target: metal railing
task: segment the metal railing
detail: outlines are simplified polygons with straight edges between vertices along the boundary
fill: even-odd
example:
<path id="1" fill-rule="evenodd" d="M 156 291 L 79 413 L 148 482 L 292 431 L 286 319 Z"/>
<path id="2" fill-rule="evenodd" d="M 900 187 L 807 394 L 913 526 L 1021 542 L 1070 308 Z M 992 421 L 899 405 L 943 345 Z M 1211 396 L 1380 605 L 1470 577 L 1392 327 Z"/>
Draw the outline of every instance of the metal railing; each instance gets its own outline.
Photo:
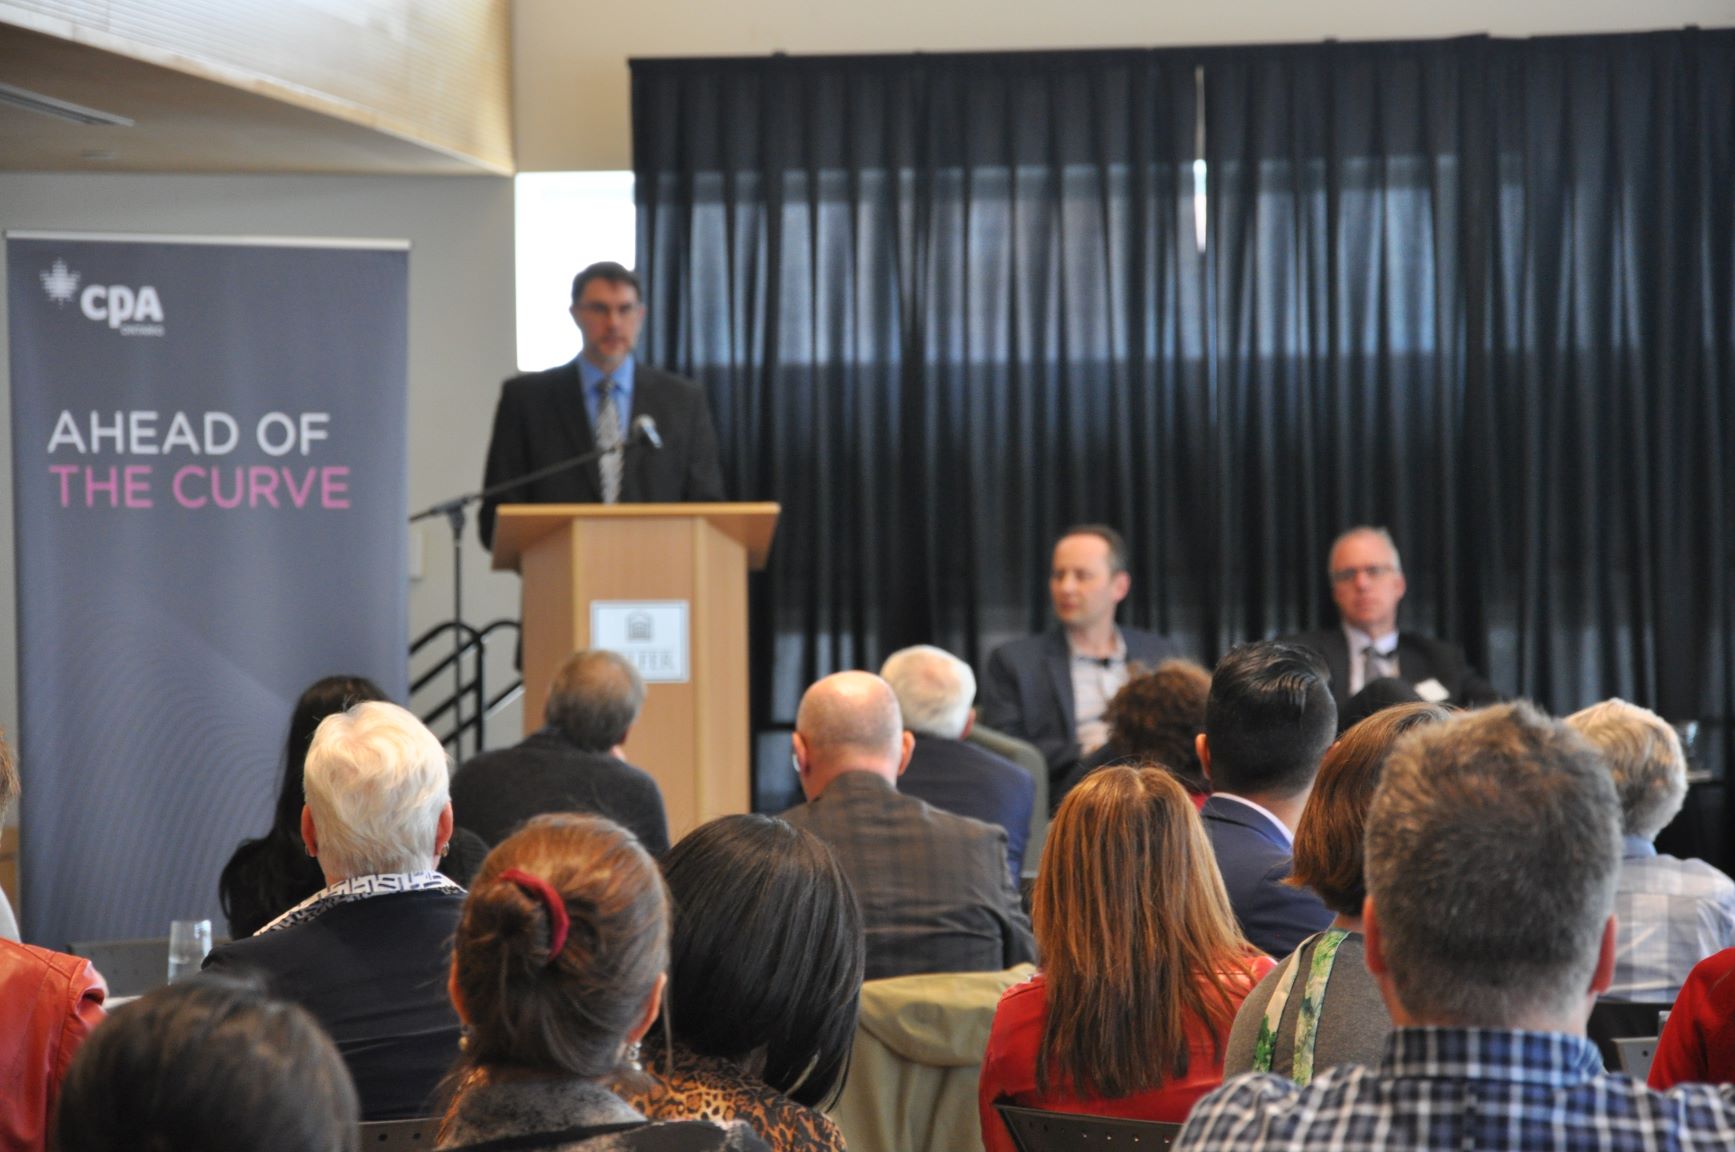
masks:
<path id="1" fill-rule="evenodd" d="M 409 653 L 411 675 L 410 692 L 412 707 L 444 743 L 458 763 L 486 747 L 486 721 L 523 694 L 523 679 L 515 673 L 505 687 L 491 695 L 487 685 L 486 657 L 489 645 L 506 636 L 516 648 L 522 627 L 516 619 L 501 618 L 478 629 L 462 621 L 447 621 L 434 625 L 411 642 Z M 446 695 L 422 702 L 417 697 L 442 677 L 449 687 Z M 439 658 L 418 672 L 418 656 L 438 651 Z M 455 646 L 452 640 L 454 630 L 459 640 Z M 441 639 L 446 643 L 436 648 L 432 646 Z"/>

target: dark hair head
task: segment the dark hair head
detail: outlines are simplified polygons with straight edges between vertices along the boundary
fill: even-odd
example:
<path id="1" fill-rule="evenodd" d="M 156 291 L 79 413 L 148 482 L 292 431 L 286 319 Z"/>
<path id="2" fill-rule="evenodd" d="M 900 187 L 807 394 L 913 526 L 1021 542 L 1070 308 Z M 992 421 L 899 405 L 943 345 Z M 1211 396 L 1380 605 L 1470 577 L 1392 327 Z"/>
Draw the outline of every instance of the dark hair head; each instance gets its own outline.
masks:
<path id="1" fill-rule="evenodd" d="M 1422 701 L 1422 698 L 1408 682 L 1395 677 L 1382 677 L 1370 681 L 1347 701 L 1338 719 L 1338 731 L 1340 736 L 1361 722 L 1382 710 L 1399 704 Z"/>
<path id="2" fill-rule="evenodd" d="M 585 751 L 604 753 L 625 740 L 644 703 L 645 687 L 635 665 L 615 652 L 599 649 L 575 652 L 559 667 L 551 684 L 544 711 L 546 721 L 561 730 L 569 740 Z"/>
<path id="3" fill-rule="evenodd" d="M 1327 685 L 1328 673 L 1321 658 L 1309 648 L 1280 641 L 1256 641 L 1233 648 L 1217 663 L 1204 715 L 1212 784 L 1217 791 L 1296 795 L 1308 787 L 1335 733 L 1336 707 Z"/>
<path id="4" fill-rule="evenodd" d="M 1389 752 L 1402 735 L 1418 727 L 1444 723 L 1452 713 L 1440 705 L 1418 701 L 1387 706 L 1348 730 L 1326 753 L 1295 832 L 1292 875 L 1286 883 L 1313 889 L 1330 909 L 1345 916 L 1360 916 L 1366 892 L 1363 871 L 1363 845 L 1366 816 Z"/>
<path id="5" fill-rule="evenodd" d="M 803 1104 L 817 1107 L 834 1099 L 846 1071 L 855 1030 L 865 962 L 864 927 L 855 896 L 831 849 L 814 835 L 773 817 L 737 814 L 708 822 L 678 842 L 663 861 L 675 911 L 668 1004 L 676 1042 L 699 1054 L 728 1059 L 762 1069 L 758 1076 L 769 1086 Z"/>
<path id="6" fill-rule="evenodd" d="M 1124 539 L 1118 531 L 1109 525 L 1097 523 L 1086 523 L 1070 526 L 1056 538 L 1056 544 L 1068 537 L 1081 535 L 1098 537 L 1107 544 L 1109 553 L 1109 575 L 1128 571 L 1129 559 L 1128 550 Z"/>
<path id="7" fill-rule="evenodd" d="M 271 999 L 252 984 L 206 975 L 197 980 L 162 987 L 119 1009 L 80 1048 L 61 1088 L 56 1147 L 63 1152 L 106 1152 L 122 1149 L 216 1152 L 242 1148 L 263 1152 L 353 1152 L 359 1145 L 357 1096 L 343 1059 L 314 1018 L 297 1005 Z"/>
<path id="8" fill-rule="evenodd" d="M 1209 791 L 1197 754 L 1196 737 L 1202 729 L 1212 675 L 1191 661 L 1169 659 L 1150 672 L 1132 676 L 1109 703 L 1104 715 L 1109 728 L 1109 744 L 1119 756 L 1159 763 L 1176 775 L 1191 792 Z"/>
<path id="9" fill-rule="evenodd" d="M 244 841 L 223 871 L 219 881 L 219 902 L 235 936 L 249 934 L 264 923 L 261 914 L 283 912 L 319 886 L 319 869 L 307 858 L 300 832 L 300 818 L 305 799 L 304 771 L 306 756 L 318 726 L 328 716 L 346 711 L 356 703 L 388 700 L 384 691 L 368 678 L 352 675 L 333 675 L 318 680 L 303 691 L 292 711 L 283 758 L 282 777 L 271 828 L 264 837 Z"/>
<path id="10" fill-rule="evenodd" d="M 637 1024 L 668 959 L 668 909 L 664 886 L 654 862 L 631 833 L 601 816 L 553 813 L 534 818 L 489 853 L 471 887 L 454 941 L 455 988 L 470 1035 L 468 1062 L 481 1067 L 509 1066 L 594 1080 L 619 1072 L 629 1031 Z M 552 926 L 549 908 L 539 896 L 501 875 L 512 868 L 542 879 L 563 897 L 569 927 L 563 948 L 551 957 Z"/>
<path id="11" fill-rule="evenodd" d="M 635 273 L 617 262 L 609 261 L 602 261 L 591 264 L 579 272 L 573 280 L 571 298 L 575 305 L 582 297 L 585 287 L 593 280 L 601 280 L 612 283 L 630 285 L 639 300 L 643 302 L 643 292 L 639 279 Z"/>
<path id="12" fill-rule="evenodd" d="M 1220 1047 L 1240 1001 L 1254 984 L 1248 962 L 1255 953 L 1239 931 L 1200 816 L 1178 780 L 1160 768 L 1116 766 L 1098 768 L 1069 792 L 1053 819 L 1034 892 L 1033 921 L 1047 984 L 1048 1007 L 1035 1071 L 1040 1092 L 1060 1083 L 1081 1094 L 1113 1098 L 1151 1089 L 1188 1072 L 1193 1021 L 1204 1022 Z"/>

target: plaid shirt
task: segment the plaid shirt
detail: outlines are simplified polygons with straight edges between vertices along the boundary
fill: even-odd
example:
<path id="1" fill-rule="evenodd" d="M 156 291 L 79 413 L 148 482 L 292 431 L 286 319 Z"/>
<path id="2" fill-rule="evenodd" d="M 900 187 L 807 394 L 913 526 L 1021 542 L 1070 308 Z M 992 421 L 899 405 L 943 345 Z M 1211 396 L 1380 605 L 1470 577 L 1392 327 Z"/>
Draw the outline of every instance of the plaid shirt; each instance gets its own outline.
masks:
<path id="1" fill-rule="evenodd" d="M 1735 1148 L 1735 1087 L 1683 1086 L 1663 1095 L 1625 1076 L 1605 1075 L 1597 1048 L 1584 1038 L 1557 1033 L 1405 1027 L 1391 1033 L 1381 1066 L 1340 1065 L 1324 1071 L 1307 1088 L 1271 1074 L 1236 1077 L 1197 1105 L 1175 1147 L 1179 1150 L 1269 1149 L 1350 1152 L 1381 1150 L 1619 1152 L 1674 1152 Z"/>
<path id="2" fill-rule="evenodd" d="M 1652 843 L 1640 837 L 1627 836 L 1614 909 L 1618 924 L 1617 960 L 1612 984 L 1606 995 L 1626 1000 L 1673 1002 L 1690 970 L 1702 959 L 1735 944 L 1735 881 L 1707 863 L 1658 854 Z"/>

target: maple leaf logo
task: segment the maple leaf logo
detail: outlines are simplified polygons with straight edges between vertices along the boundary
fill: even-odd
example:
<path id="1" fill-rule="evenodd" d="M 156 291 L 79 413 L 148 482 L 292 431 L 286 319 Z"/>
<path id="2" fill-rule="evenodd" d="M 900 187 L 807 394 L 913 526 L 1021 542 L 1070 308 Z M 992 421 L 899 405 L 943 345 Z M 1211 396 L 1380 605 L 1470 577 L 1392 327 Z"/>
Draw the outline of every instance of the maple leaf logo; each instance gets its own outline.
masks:
<path id="1" fill-rule="evenodd" d="M 47 297 L 61 307 L 73 300 L 81 278 L 79 273 L 70 271 L 63 260 L 57 258 L 50 270 L 39 274 Z"/>

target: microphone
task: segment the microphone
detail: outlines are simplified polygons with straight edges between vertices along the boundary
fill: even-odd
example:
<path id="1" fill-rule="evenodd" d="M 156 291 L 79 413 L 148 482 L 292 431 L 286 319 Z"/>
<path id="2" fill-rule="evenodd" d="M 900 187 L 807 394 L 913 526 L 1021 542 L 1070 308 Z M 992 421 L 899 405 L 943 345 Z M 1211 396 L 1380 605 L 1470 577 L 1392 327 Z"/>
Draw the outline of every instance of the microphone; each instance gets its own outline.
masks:
<path id="1" fill-rule="evenodd" d="M 663 442 L 658 431 L 654 418 L 648 415 L 641 415 L 633 420 L 632 425 L 633 438 L 647 442 L 655 450 L 662 450 Z"/>

